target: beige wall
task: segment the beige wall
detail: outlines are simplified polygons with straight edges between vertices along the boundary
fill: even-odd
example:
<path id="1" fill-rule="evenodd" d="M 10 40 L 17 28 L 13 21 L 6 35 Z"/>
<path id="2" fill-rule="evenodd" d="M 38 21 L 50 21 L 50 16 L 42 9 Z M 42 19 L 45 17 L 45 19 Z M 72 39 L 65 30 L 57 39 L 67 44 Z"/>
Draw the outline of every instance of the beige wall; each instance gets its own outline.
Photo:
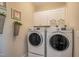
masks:
<path id="1" fill-rule="evenodd" d="M 74 33 L 75 36 L 74 39 L 75 37 L 74 42 L 74 50 L 75 48 L 74 52 L 75 54 L 73 55 L 79 57 L 79 47 L 78 49 L 79 45 L 79 25 L 78 27 L 79 23 L 79 3 L 67 3 L 66 8 L 67 6 L 66 11 L 66 15 L 65 13 L 66 19 L 65 17 L 66 23 L 67 25 L 73 27 L 75 32 Z"/>
<path id="2" fill-rule="evenodd" d="M 43 3 L 39 2 L 35 2 L 37 3 L 33 3 L 35 7 L 35 11 L 39 11 L 50 10 L 60 8 L 65 7 L 66 3 L 62 2 L 43 2 L 45 3 L 41 2 Z"/>
<path id="3" fill-rule="evenodd" d="M 6 42 L 6 55 L 4 56 L 23 56 L 25 52 L 25 51 L 24 48 L 25 50 L 24 44 L 27 30 L 28 27 L 32 25 L 32 20 L 33 22 L 32 18 L 32 14 L 34 11 L 33 5 L 30 3 L 7 3 L 7 17 L 5 22 L 4 31 L 4 35 Z M 13 36 L 13 24 L 14 20 L 12 19 L 11 18 L 11 8 L 13 8 L 17 10 L 21 11 L 22 15 L 21 13 L 22 17 L 21 19 L 22 25 L 22 27 L 21 25 L 19 36 L 18 35 L 15 39 Z"/>
<path id="4" fill-rule="evenodd" d="M 79 25 L 78 21 L 79 22 L 78 18 L 79 20 L 79 15 L 78 17 L 79 13 L 79 3 L 67 3 L 66 8 L 66 15 L 65 13 L 66 17 L 66 23 L 71 26 L 74 27 L 75 27 L 76 30 L 79 30 L 78 23 Z"/>

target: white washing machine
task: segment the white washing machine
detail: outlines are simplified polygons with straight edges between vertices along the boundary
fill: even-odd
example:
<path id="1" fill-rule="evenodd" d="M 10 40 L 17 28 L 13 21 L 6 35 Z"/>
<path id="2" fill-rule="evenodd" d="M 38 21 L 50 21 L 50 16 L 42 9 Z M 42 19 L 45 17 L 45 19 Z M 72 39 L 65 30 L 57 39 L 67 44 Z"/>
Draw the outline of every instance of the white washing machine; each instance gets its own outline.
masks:
<path id="1" fill-rule="evenodd" d="M 33 27 L 29 29 L 27 37 L 28 43 L 28 56 L 31 57 L 44 57 L 45 55 L 45 28 L 41 27 Z"/>
<path id="2" fill-rule="evenodd" d="M 47 50 L 47 57 L 72 57 L 73 55 L 73 33 L 72 29 L 68 28 L 61 28 L 51 27 L 47 29 L 47 37 L 46 42 L 47 46 L 45 47 L 47 47 L 46 52 Z"/>

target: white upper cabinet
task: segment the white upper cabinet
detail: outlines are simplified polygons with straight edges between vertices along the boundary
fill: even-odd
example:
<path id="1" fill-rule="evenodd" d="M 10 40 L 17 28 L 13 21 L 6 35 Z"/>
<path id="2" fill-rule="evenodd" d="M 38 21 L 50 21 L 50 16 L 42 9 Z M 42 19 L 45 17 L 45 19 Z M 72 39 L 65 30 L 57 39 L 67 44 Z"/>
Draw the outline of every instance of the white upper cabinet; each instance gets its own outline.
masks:
<path id="1" fill-rule="evenodd" d="M 50 25 L 50 20 L 54 20 L 53 19 L 55 20 L 64 19 L 65 12 L 65 8 L 59 8 L 61 9 L 50 10 L 37 12 L 34 13 L 34 19 L 33 17 L 34 22 L 34 26 L 46 26 Z"/>

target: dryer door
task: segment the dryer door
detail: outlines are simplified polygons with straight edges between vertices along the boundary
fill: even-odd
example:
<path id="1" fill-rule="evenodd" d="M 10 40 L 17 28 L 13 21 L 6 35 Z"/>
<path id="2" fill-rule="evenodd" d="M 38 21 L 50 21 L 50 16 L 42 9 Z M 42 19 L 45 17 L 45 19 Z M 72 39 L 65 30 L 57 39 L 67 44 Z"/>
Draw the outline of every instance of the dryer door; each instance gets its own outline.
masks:
<path id="1" fill-rule="evenodd" d="M 34 46 L 38 46 L 42 41 L 42 40 L 41 36 L 37 33 L 31 33 L 29 36 L 29 40 L 30 44 Z"/>
<path id="2" fill-rule="evenodd" d="M 67 47 L 68 49 L 69 43 L 68 39 L 64 36 L 60 34 L 55 34 L 57 35 L 53 35 L 50 39 L 49 42 L 52 48 L 56 49 L 54 50 L 62 51 L 66 49 Z"/>

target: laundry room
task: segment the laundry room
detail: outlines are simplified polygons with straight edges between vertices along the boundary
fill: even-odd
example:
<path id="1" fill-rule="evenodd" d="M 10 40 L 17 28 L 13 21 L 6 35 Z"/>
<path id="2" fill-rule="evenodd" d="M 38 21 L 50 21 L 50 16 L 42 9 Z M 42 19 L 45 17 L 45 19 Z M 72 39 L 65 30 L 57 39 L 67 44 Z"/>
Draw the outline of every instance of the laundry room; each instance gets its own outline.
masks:
<path id="1" fill-rule="evenodd" d="M 78 28 L 79 22 L 78 24 L 79 20 L 79 3 L 77 2 L 0 2 L 0 18 L 1 16 L 0 21 L 0 57 L 79 57 L 79 47 L 78 49 L 79 43 L 79 26 Z"/>

